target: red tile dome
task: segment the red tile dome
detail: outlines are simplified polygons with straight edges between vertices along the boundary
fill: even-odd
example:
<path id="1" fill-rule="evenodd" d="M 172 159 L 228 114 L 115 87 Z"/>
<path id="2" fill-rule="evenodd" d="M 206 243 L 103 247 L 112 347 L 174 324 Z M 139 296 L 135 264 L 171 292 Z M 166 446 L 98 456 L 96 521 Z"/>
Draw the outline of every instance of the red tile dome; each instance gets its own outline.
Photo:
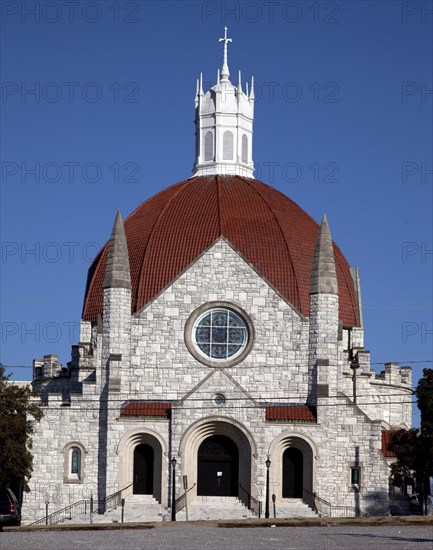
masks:
<path id="1" fill-rule="evenodd" d="M 314 248 L 319 225 L 299 206 L 277 190 L 257 180 L 238 176 L 207 176 L 188 179 L 163 190 L 139 206 L 124 222 L 130 262 L 132 293 L 132 312 L 139 311 L 182 273 L 202 253 L 220 237 L 226 238 L 237 251 L 288 301 L 305 316 L 309 316 L 309 290 Z M 103 284 L 108 248 L 107 243 L 95 259 L 89 271 L 83 311 L 83 319 L 95 322 L 103 309 Z M 338 247 L 334 244 L 339 294 L 340 319 L 346 327 L 357 325 L 357 311 L 353 281 L 348 264 Z"/>

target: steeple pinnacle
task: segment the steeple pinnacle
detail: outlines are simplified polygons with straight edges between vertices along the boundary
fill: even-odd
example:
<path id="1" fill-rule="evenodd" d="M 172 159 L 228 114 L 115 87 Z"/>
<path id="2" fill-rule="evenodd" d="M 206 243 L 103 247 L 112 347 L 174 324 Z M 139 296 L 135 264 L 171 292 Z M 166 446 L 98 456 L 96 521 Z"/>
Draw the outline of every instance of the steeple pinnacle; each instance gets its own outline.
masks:
<path id="1" fill-rule="evenodd" d="M 217 83 L 204 93 L 201 74 L 197 87 L 195 99 L 196 155 L 193 170 L 193 176 L 202 176 L 219 174 L 224 175 L 237 175 L 252 178 L 254 173 L 254 164 L 252 158 L 252 147 L 254 112 L 254 92 L 253 83 L 249 95 L 247 85 L 245 94 L 242 88 L 241 74 L 239 70 L 237 86 L 233 85 L 229 78 L 229 71 L 227 57 L 227 44 L 233 40 L 227 37 L 227 26 L 224 30 L 224 37 L 218 40 L 224 44 L 223 66 L 217 73 Z"/>
<path id="2" fill-rule="evenodd" d="M 118 209 L 115 220 L 109 244 L 103 288 L 122 288 L 131 289 L 129 258 L 126 237 L 122 217 Z"/>
<path id="3" fill-rule="evenodd" d="M 221 80 L 223 81 L 227 81 L 230 75 L 228 64 L 227 47 L 228 43 L 233 41 L 232 40 L 231 38 L 227 38 L 227 27 L 224 27 L 224 38 L 220 38 L 218 42 L 224 42 L 223 59 L 223 63 L 221 71 Z"/>
<path id="4" fill-rule="evenodd" d="M 310 286 L 310 294 L 331 294 L 338 295 L 338 287 L 334 254 L 333 248 L 333 244 L 327 218 L 325 213 L 320 227 L 315 247 L 313 261 Z"/>

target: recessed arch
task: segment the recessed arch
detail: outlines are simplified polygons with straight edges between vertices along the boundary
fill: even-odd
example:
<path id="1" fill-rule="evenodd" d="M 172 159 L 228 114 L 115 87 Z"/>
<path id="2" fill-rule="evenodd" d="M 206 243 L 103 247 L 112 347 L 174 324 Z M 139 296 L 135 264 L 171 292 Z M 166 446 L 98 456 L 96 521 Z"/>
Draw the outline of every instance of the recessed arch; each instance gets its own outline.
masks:
<path id="1" fill-rule="evenodd" d="M 153 459 L 153 464 L 148 466 L 152 472 L 152 479 L 146 482 L 151 485 L 153 497 L 159 502 L 162 503 L 167 501 L 167 475 L 168 467 L 166 446 L 164 441 L 158 433 L 153 430 L 141 428 L 128 431 L 122 437 L 118 444 L 117 451 L 119 458 L 119 472 L 120 484 L 121 488 L 131 485 L 130 492 L 139 490 L 134 485 L 134 464 L 137 460 L 137 454 L 143 456 L 149 462 L 151 456 Z M 145 453 L 140 452 L 140 448 Z"/>
<path id="2" fill-rule="evenodd" d="M 313 441 L 307 435 L 300 433 L 286 431 L 279 435 L 272 443 L 269 449 L 269 455 L 271 462 L 270 476 L 271 492 L 276 495 L 277 500 L 284 498 L 302 498 L 304 489 L 312 494 L 315 486 L 315 464 L 318 454 L 317 448 Z M 301 475 L 301 479 L 295 478 Z M 292 471 L 286 470 L 292 468 Z"/>
<path id="3" fill-rule="evenodd" d="M 198 482 L 198 456 L 200 447 L 204 441 L 215 436 L 224 436 L 233 442 L 237 449 L 238 455 L 236 478 L 236 482 L 238 486 L 238 495 L 240 486 L 255 497 L 255 487 L 251 487 L 251 481 L 254 477 L 255 467 L 256 444 L 251 434 L 243 425 L 231 418 L 219 416 L 215 416 L 200 420 L 189 427 L 184 434 L 181 440 L 179 450 L 179 455 L 181 459 L 181 466 L 178 475 L 187 475 L 189 487 L 195 486 L 191 492 L 193 496 L 197 496 Z"/>
<path id="4" fill-rule="evenodd" d="M 62 451 L 64 459 L 64 468 L 63 483 L 83 483 L 85 475 L 85 456 L 87 452 L 84 445 L 76 441 L 71 441 L 65 445 Z"/>

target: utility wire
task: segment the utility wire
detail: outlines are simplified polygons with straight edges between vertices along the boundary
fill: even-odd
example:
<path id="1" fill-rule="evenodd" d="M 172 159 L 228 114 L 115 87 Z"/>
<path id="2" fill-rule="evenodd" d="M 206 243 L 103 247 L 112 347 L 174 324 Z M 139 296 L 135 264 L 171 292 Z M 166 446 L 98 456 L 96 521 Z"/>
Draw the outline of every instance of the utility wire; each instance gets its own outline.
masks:
<path id="1" fill-rule="evenodd" d="M 433 363 L 433 360 L 400 360 L 388 361 L 390 360 L 382 362 L 371 362 L 370 365 L 380 365 L 384 366 L 387 363 L 409 363 L 413 364 L 418 363 Z M 14 369 L 19 368 L 32 369 L 34 366 L 18 365 L 5 365 L 0 363 L 0 367 L 1 366 L 6 369 Z M 251 365 L 247 368 L 253 368 L 257 367 L 263 368 L 267 365 Z M 288 367 L 293 367 L 293 365 L 288 365 Z"/>

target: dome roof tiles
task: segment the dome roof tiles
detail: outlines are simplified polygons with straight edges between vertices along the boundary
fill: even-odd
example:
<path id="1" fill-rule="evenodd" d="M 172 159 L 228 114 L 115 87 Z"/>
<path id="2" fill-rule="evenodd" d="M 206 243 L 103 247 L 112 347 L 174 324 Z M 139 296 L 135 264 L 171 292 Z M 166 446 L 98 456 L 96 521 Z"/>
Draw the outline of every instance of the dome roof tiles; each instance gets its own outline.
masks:
<path id="1" fill-rule="evenodd" d="M 161 191 L 139 206 L 124 222 L 130 262 L 133 312 L 139 311 L 185 270 L 199 256 L 220 237 L 224 237 L 281 295 L 305 316 L 309 315 L 309 301 L 310 279 L 315 242 L 318 234 L 318 224 L 300 207 L 280 192 L 258 180 L 236 176 L 208 176 L 192 178 L 178 183 Z M 103 298 L 103 285 L 108 247 L 106 243 L 90 267 L 83 311 L 83 319 L 94 322 L 102 312 Z M 334 242 L 334 249 L 340 301 L 340 319 L 345 326 L 355 326 L 357 322 L 357 311 L 353 281 L 347 261 Z"/>

